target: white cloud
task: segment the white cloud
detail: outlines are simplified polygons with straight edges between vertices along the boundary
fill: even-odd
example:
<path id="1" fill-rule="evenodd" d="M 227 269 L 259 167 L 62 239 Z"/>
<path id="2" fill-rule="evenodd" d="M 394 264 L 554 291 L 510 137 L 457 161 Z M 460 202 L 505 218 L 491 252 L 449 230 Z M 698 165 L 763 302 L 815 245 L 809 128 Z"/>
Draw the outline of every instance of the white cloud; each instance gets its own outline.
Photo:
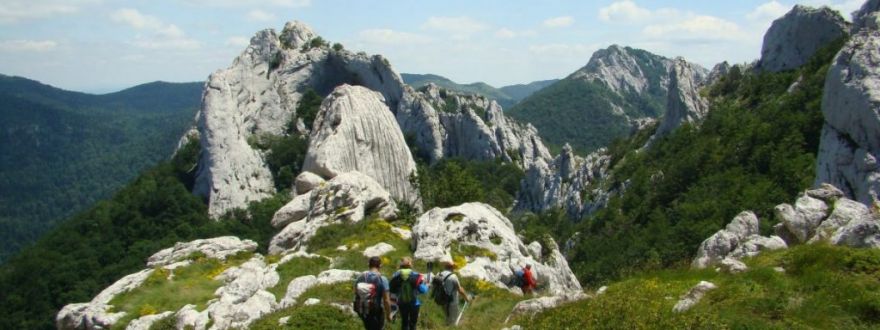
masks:
<path id="1" fill-rule="evenodd" d="M 697 15 L 689 14 L 688 17 L 671 21 L 666 23 L 654 24 L 646 26 L 643 30 L 643 34 L 648 37 L 655 39 L 673 40 L 690 42 L 705 43 L 717 41 L 742 40 L 750 37 L 737 24 L 717 17 L 702 15 Z"/>
<path id="2" fill-rule="evenodd" d="M 559 17 L 556 17 L 548 19 L 542 22 L 545 27 L 555 28 L 566 27 L 573 25 L 575 21 L 574 17 L 568 16 L 563 16 Z"/>
<path id="3" fill-rule="evenodd" d="M 866 2 L 863 0 L 808 0 L 804 4 L 812 6 L 827 6 L 831 8 L 839 11 L 847 20 L 851 20 L 851 14 L 855 11 L 861 8 L 861 6 Z"/>
<path id="4" fill-rule="evenodd" d="M 757 7 L 751 12 L 746 16 L 749 20 L 756 21 L 772 21 L 786 14 L 791 8 L 780 3 L 774 0 L 763 4 Z"/>
<path id="5" fill-rule="evenodd" d="M 50 40 L 37 41 L 35 40 L 7 40 L 5 41 L 0 41 L 0 51 L 15 52 L 44 52 L 52 50 L 58 46 L 57 42 Z"/>
<path id="6" fill-rule="evenodd" d="M 499 28 L 494 34 L 495 37 L 502 39 L 511 39 L 519 37 L 532 37 L 537 35 L 536 31 L 530 30 L 517 31 L 507 28 Z"/>
<path id="7" fill-rule="evenodd" d="M 261 0 L 182 0 L 185 2 L 192 5 L 201 6 L 226 7 L 251 7 L 261 5 L 266 5 L 280 7 L 289 7 L 293 8 L 298 7 L 307 7 L 311 5 L 311 0 L 267 0 L 269 1 Z"/>
<path id="8" fill-rule="evenodd" d="M 393 45 L 397 44 L 401 45 L 424 44 L 430 42 L 430 38 L 417 34 L 397 31 L 389 29 L 369 29 L 358 32 L 358 36 L 361 41 L 374 44 Z"/>
<path id="9" fill-rule="evenodd" d="M 258 22 L 267 22 L 271 21 L 276 20 L 276 16 L 274 14 L 261 10 L 255 9 L 257 10 L 251 10 L 246 16 L 247 20 Z"/>
<path id="10" fill-rule="evenodd" d="M 422 24 L 421 28 L 427 30 L 432 30 L 446 32 L 452 34 L 453 38 L 465 38 L 475 33 L 481 32 L 488 29 L 488 25 L 466 16 L 462 16 L 458 17 L 430 17 L 426 22 Z"/>
<path id="11" fill-rule="evenodd" d="M 0 2 L 0 23 L 14 23 L 26 20 L 52 17 L 58 15 L 73 14 L 79 12 L 82 6 L 97 2 L 96 0 L 4 0 Z"/>
<path id="12" fill-rule="evenodd" d="M 650 10 L 639 6 L 634 2 L 630 0 L 624 0 L 615 2 L 599 10 L 599 19 L 606 22 L 636 22 L 648 19 L 650 18 L 652 14 Z"/>
<path id="13" fill-rule="evenodd" d="M 150 49 L 162 49 L 166 48 L 177 49 L 196 49 L 200 47 L 200 42 L 187 37 L 183 31 L 175 25 L 166 23 L 156 17 L 140 13 L 138 10 L 126 8 L 112 12 L 110 18 L 115 22 L 128 25 L 137 30 L 149 32 L 151 36 L 138 35 L 132 44 L 138 47 Z"/>
<path id="14" fill-rule="evenodd" d="M 247 47 L 250 43 L 250 39 L 245 37 L 239 36 L 234 36 L 232 37 L 226 38 L 225 45 L 231 47 L 240 48 Z"/>

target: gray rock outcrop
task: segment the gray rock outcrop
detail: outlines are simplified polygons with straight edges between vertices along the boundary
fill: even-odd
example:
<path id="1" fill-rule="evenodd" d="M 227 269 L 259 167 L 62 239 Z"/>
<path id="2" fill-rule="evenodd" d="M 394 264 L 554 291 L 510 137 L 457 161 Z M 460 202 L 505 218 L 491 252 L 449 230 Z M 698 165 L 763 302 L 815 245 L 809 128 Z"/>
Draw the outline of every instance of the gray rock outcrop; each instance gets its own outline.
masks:
<path id="1" fill-rule="evenodd" d="M 222 260 L 242 252 L 251 252 L 255 251 L 257 247 L 257 243 L 251 240 L 242 240 L 233 236 L 226 236 L 208 239 L 201 239 L 188 242 L 177 242 L 174 247 L 161 250 L 147 259 L 147 267 L 155 267 L 168 265 L 191 258 L 195 253 L 202 254 L 204 257 Z"/>
<path id="2" fill-rule="evenodd" d="M 568 294 L 581 291 L 581 287 L 555 243 L 551 241 L 543 249 L 551 251 L 538 259 L 531 254 L 529 249 L 516 234 L 512 223 L 499 212 L 490 206 L 482 203 L 468 203 L 456 207 L 432 209 L 419 217 L 413 229 L 414 258 L 433 262 L 450 258 L 455 254 L 461 254 L 457 251 L 451 251 L 453 244 L 459 247 L 468 246 L 488 252 L 475 256 L 466 256 L 467 265 L 460 270 L 461 276 L 481 279 L 505 289 L 519 267 L 531 265 L 539 284 L 546 288 L 546 292 L 552 295 Z"/>
<path id="3" fill-rule="evenodd" d="M 316 117 L 310 139 L 309 149 L 303 165 L 303 171 L 314 173 L 326 179 L 331 179 L 342 173 L 356 171 L 371 177 L 395 198 L 407 202 L 414 203 L 418 202 L 418 193 L 411 183 L 409 178 L 416 175 L 416 166 L 404 139 L 403 135 L 393 115 L 385 103 L 382 95 L 363 87 L 343 85 L 334 90 L 324 101 Z"/>
<path id="4" fill-rule="evenodd" d="M 392 114 L 403 134 L 424 159 L 431 163 L 445 157 L 459 157 L 482 160 L 499 158 L 516 163 L 526 169 L 536 158 L 551 159 L 533 127 L 516 123 L 506 118 L 498 105 L 485 98 L 448 94 L 429 90 L 417 91 L 406 85 L 384 57 L 333 49 L 311 42 L 318 36 L 302 23 L 293 22 L 287 24 L 279 36 L 273 29 L 260 31 L 229 68 L 215 72 L 208 78 L 197 125 L 202 148 L 194 192 L 208 199 L 210 216 L 216 218 L 231 209 L 246 207 L 249 202 L 263 199 L 275 193 L 275 184 L 265 161 L 265 152 L 250 144 L 264 136 L 281 136 L 287 134 L 308 134 L 310 130 L 294 112 L 303 94 L 312 89 L 324 96 L 343 84 L 357 85 L 381 94 L 378 98 Z M 410 196 L 406 187 L 396 184 L 385 187 L 395 196 Z M 372 176 L 374 170 L 362 166 L 356 168 Z M 376 178 L 383 186 L 390 183 L 381 176 Z M 289 133 L 287 127 L 293 127 L 295 132 Z M 371 108 L 377 108 L 375 102 L 370 102 Z M 395 160 L 405 165 L 407 160 Z M 316 174 L 326 174 L 316 168 Z"/>
<path id="5" fill-rule="evenodd" d="M 666 135 L 685 123 L 695 123 L 701 121 L 708 111 L 708 101 L 700 94 L 700 90 L 707 81 L 706 70 L 681 58 L 676 58 L 672 63 L 669 75 L 669 84 L 666 113 L 661 120 L 653 138 L 658 138 Z"/>
<path id="6" fill-rule="evenodd" d="M 517 303 L 507 318 L 507 320 L 520 316 L 531 316 L 544 311 L 558 307 L 563 304 L 590 298 L 592 297 L 580 292 L 566 295 L 548 296 L 524 300 Z"/>
<path id="7" fill-rule="evenodd" d="M 297 196 L 290 202 L 276 212 L 272 220 L 272 225 L 282 230 L 272 238 L 269 248 L 269 253 L 275 254 L 304 249 L 308 240 L 316 234 L 318 229 L 331 224 L 344 222 L 351 223 L 362 221 L 370 214 L 375 214 L 384 219 L 395 219 L 397 210 L 397 205 L 389 193 L 383 189 L 380 184 L 370 177 L 358 172 L 347 172 L 339 175 L 314 189 Z"/>
<path id="8" fill-rule="evenodd" d="M 676 304 L 673 308 L 673 312 L 678 313 L 684 312 L 689 310 L 699 302 L 704 297 L 706 293 L 717 288 L 715 284 L 706 281 L 702 281 L 688 291 Z"/>
<path id="9" fill-rule="evenodd" d="M 717 232 L 702 242 L 697 252 L 697 256 L 692 263 L 693 268 L 704 268 L 722 263 L 725 259 L 730 258 L 737 260 L 748 256 L 752 256 L 764 250 L 774 250 L 788 247 L 780 237 L 761 237 L 759 229 L 759 221 L 756 215 L 749 211 L 738 214 L 724 229 Z"/>
<path id="10" fill-rule="evenodd" d="M 141 286 L 153 272 L 153 269 L 147 269 L 124 277 L 102 291 L 88 303 L 80 303 L 68 304 L 61 309 L 56 316 L 56 326 L 58 330 L 77 329 L 105 329 L 109 328 L 119 320 L 125 316 L 126 312 L 112 312 L 111 300 L 117 296 L 135 289 Z"/>
<path id="11" fill-rule="evenodd" d="M 827 7 L 816 9 L 800 5 L 796 5 L 793 9 L 784 16 L 774 21 L 764 37 L 762 52 L 759 69 L 770 72 L 778 72 L 798 68 L 807 62 L 819 49 L 840 38 L 846 36 L 849 26 L 839 13 Z"/>
<path id="12" fill-rule="evenodd" d="M 880 71 L 876 64 L 880 55 L 880 29 L 865 23 L 872 19 L 876 22 L 877 12 L 869 12 L 870 8 L 876 8 L 876 1 L 869 1 L 856 16 L 856 25 L 864 27 L 854 34 L 835 58 L 829 71 L 825 83 L 822 109 L 825 120 L 818 155 L 816 184 L 827 182 L 843 190 L 848 197 L 867 205 L 874 203 L 880 196 L 880 164 L 876 161 L 880 151 L 880 96 Z"/>

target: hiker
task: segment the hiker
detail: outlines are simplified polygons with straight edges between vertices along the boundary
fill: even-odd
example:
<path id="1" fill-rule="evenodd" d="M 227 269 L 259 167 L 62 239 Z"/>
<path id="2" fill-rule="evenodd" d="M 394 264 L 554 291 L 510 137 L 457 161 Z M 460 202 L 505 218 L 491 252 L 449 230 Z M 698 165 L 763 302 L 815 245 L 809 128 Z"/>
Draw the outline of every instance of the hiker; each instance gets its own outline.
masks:
<path id="1" fill-rule="evenodd" d="M 391 308 L 389 290 L 389 281 L 380 273 L 381 263 L 380 257 L 371 257 L 368 262 L 369 270 L 364 272 L 357 277 L 354 287 L 355 294 L 354 309 L 363 321 L 365 329 L 370 330 L 383 330 L 386 320 L 390 321 Z"/>
<path id="2" fill-rule="evenodd" d="M 401 327 L 402 330 L 416 329 L 421 302 L 417 296 L 428 291 L 427 285 L 422 274 L 412 270 L 412 260 L 409 256 L 401 259 L 398 271 L 393 274 L 390 283 L 390 291 L 397 296 L 398 307 L 402 322 Z"/>
<path id="3" fill-rule="evenodd" d="M 461 297 L 467 303 L 470 299 L 460 284 L 458 277 L 454 273 L 455 263 L 450 259 L 445 259 L 443 262 L 445 270 L 438 274 L 434 279 L 432 283 L 433 288 L 432 295 L 434 299 L 443 309 L 446 319 L 446 326 L 455 326 L 459 316 L 459 300 Z"/>
<path id="4" fill-rule="evenodd" d="M 522 271 L 522 276 L 521 287 L 523 294 L 528 295 L 533 294 L 533 291 L 536 287 L 536 282 L 533 274 L 531 270 L 531 265 L 527 264 Z"/>

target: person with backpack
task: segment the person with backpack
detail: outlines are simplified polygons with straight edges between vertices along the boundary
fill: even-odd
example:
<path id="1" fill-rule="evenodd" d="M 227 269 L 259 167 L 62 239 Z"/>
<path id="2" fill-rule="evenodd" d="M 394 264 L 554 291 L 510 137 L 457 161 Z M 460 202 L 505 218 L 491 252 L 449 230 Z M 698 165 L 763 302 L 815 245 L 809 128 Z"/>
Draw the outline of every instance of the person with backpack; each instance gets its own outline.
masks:
<path id="1" fill-rule="evenodd" d="M 397 298 L 399 312 L 402 321 L 401 330 L 415 330 L 417 324 L 421 303 L 417 295 L 426 293 L 428 290 L 427 285 L 422 275 L 412 269 L 412 258 L 405 257 L 401 260 L 399 270 L 393 274 L 390 283 L 390 290 Z"/>
<path id="2" fill-rule="evenodd" d="M 531 265 L 527 265 L 523 268 L 522 273 L 521 287 L 523 294 L 528 295 L 533 294 L 533 291 L 536 287 L 536 282 L 534 276 L 531 269 Z"/>
<path id="3" fill-rule="evenodd" d="M 391 305 L 389 291 L 389 281 L 380 273 L 381 263 L 380 257 L 371 257 L 368 262 L 369 270 L 364 272 L 357 277 L 354 287 L 355 294 L 354 305 L 355 312 L 359 315 L 363 322 L 365 329 L 370 330 L 383 330 L 386 320 L 390 321 Z"/>
<path id="4" fill-rule="evenodd" d="M 461 285 L 457 276 L 454 272 L 455 264 L 450 258 L 443 261 L 445 269 L 435 277 L 432 283 L 432 297 L 437 304 L 441 306 L 444 312 L 447 326 L 455 326 L 459 317 L 459 299 L 463 299 L 467 303 L 470 299 Z"/>

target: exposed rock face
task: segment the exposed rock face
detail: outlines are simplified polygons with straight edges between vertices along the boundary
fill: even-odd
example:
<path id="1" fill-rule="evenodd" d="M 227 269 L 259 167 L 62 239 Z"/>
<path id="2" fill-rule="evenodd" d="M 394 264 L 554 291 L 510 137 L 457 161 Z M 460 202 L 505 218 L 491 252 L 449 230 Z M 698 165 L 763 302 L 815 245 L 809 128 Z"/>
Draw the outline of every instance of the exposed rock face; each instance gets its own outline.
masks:
<path id="1" fill-rule="evenodd" d="M 130 322 L 126 328 L 126 330 L 148 330 L 152 327 L 154 323 L 167 317 L 173 316 L 174 312 L 165 312 L 159 314 L 151 315 L 147 315 L 139 318 Z"/>
<path id="2" fill-rule="evenodd" d="M 203 239 L 187 242 L 177 242 L 174 247 L 165 249 L 158 252 L 149 257 L 147 263 L 148 267 L 164 266 L 188 259 L 195 253 L 200 253 L 209 258 L 224 260 L 228 257 L 243 252 L 251 252 L 255 251 L 257 247 L 257 243 L 251 240 L 242 240 L 233 236 L 227 236 L 208 239 Z"/>
<path id="3" fill-rule="evenodd" d="M 148 269 L 124 277 L 105 289 L 95 297 L 88 303 L 77 303 L 64 306 L 59 312 L 56 317 L 56 327 L 61 330 L 68 329 L 104 329 L 109 328 L 127 314 L 123 312 L 112 313 L 109 303 L 116 296 L 132 290 L 138 287 L 153 273 L 153 269 Z"/>
<path id="4" fill-rule="evenodd" d="M 759 66 L 762 71 L 776 72 L 794 69 L 804 64 L 820 49 L 831 42 L 847 35 L 848 26 L 843 17 L 835 11 L 827 7 L 816 9 L 800 5 L 796 5 L 791 11 L 781 18 L 775 20 L 765 35 L 762 50 L 762 55 Z"/>
<path id="5" fill-rule="evenodd" d="M 573 74 L 573 78 L 588 80 L 597 80 L 602 82 L 614 92 L 620 94 L 631 92 L 642 94 L 650 87 L 651 81 L 639 63 L 639 59 L 629 48 L 613 45 L 607 48 L 595 52 L 586 66 Z M 668 71 L 669 64 L 668 59 L 662 59 L 658 57 L 659 63 L 645 63 L 665 67 L 664 71 Z M 664 77 L 659 84 L 664 87 L 668 86 L 668 81 Z"/>
<path id="6" fill-rule="evenodd" d="M 877 161 L 880 151 L 880 96 L 877 92 L 880 88 L 880 71 L 876 64 L 880 55 L 880 30 L 865 23 L 878 14 L 865 11 L 876 7 L 876 1 L 869 1 L 857 15 L 856 26 L 864 26 L 850 40 L 838 54 L 828 72 L 825 84 L 822 109 L 825 120 L 819 149 L 816 181 L 817 185 L 826 182 L 842 189 L 848 197 L 868 205 L 878 200 L 880 193 L 880 166 Z"/>
<path id="7" fill-rule="evenodd" d="M 721 269 L 736 273 L 745 270 L 745 265 L 738 261 L 743 258 L 756 256 L 763 251 L 782 249 L 794 244 L 825 242 L 853 247 L 880 247 L 880 219 L 864 205 L 844 197 L 843 192 L 831 185 L 823 184 L 819 188 L 805 191 L 793 204 L 781 204 L 775 207 L 776 217 L 781 221 L 773 227 L 778 236 L 763 237 L 758 234 L 758 218 L 751 212 L 747 211 L 740 214 L 724 229 L 717 232 L 702 243 L 692 264 L 696 268 L 704 268 L 715 265 L 720 265 Z"/>
<path id="8" fill-rule="evenodd" d="M 726 61 L 715 65 L 706 77 L 706 81 L 705 85 L 710 86 L 716 82 L 722 77 L 728 74 L 733 67 Z"/>
<path id="9" fill-rule="evenodd" d="M 392 245 L 385 243 L 379 243 L 375 245 L 367 248 L 363 252 L 364 257 L 376 257 L 384 255 L 395 250 L 395 249 Z"/>
<path id="10" fill-rule="evenodd" d="M 416 173 L 416 166 L 395 118 L 384 102 L 383 95 L 363 87 L 343 85 L 334 90 L 324 101 L 314 123 L 314 128 L 310 138 L 310 146 L 303 165 L 303 171 L 315 173 L 328 180 L 342 173 L 357 171 L 374 179 L 394 197 L 400 200 L 415 203 L 418 199 L 418 193 L 408 179 Z"/>
<path id="11" fill-rule="evenodd" d="M 746 256 L 751 256 L 763 250 L 773 250 L 787 247 L 785 242 L 781 238 L 773 236 L 769 238 L 760 236 L 759 221 L 753 212 L 747 211 L 739 214 L 724 229 L 717 232 L 702 243 L 692 264 L 696 268 L 705 268 L 720 263 L 726 258 L 739 259 Z"/>
<path id="12" fill-rule="evenodd" d="M 574 154 L 570 145 L 566 144 L 560 154 L 548 164 L 542 160 L 534 163 L 525 172 L 525 176 L 518 193 L 515 210 L 522 211 L 540 212 L 555 208 L 565 209 L 568 216 L 573 219 L 579 219 L 602 208 L 616 191 L 603 187 L 601 183 L 610 176 L 609 169 L 611 158 L 603 148 L 585 157 L 580 157 Z"/>
<path id="13" fill-rule="evenodd" d="M 441 209 L 435 208 L 420 216 L 413 229 L 414 258 L 423 260 L 435 261 L 451 257 L 450 247 L 455 243 L 460 246 L 470 246 L 490 252 L 491 256 L 479 256 L 467 258 L 468 264 L 459 271 L 462 276 L 478 278 L 493 283 L 499 287 L 506 288 L 517 268 L 530 264 L 539 284 L 545 285 L 548 294 L 557 295 L 581 291 L 581 287 L 555 243 L 546 248 L 552 251 L 541 259 L 531 255 L 528 248 L 516 235 L 512 223 L 499 212 L 490 206 L 482 203 L 468 203 L 459 206 Z"/>
<path id="14" fill-rule="evenodd" d="M 876 16 L 872 16 L 872 14 L 876 15 L 877 12 L 880 11 L 880 1 L 876 0 L 869 0 L 864 3 L 860 9 L 853 14 L 853 23 L 851 31 L 851 34 L 855 34 L 866 28 L 876 29 L 876 22 L 877 24 Z"/>
<path id="15" fill-rule="evenodd" d="M 276 254 L 291 250 L 304 249 L 307 242 L 320 228 L 331 224 L 343 222 L 359 222 L 372 212 L 385 219 L 394 219 L 396 215 L 396 204 L 390 194 L 386 191 L 372 178 L 358 172 L 349 172 L 338 175 L 321 186 L 297 196 L 290 202 L 279 210 L 273 217 L 272 224 L 275 228 L 284 228 L 270 242 L 269 253 Z"/>
<path id="16" fill-rule="evenodd" d="M 332 269 L 320 273 L 318 276 L 310 275 L 299 277 L 290 282 L 287 288 L 286 294 L 281 303 L 281 308 L 286 308 L 297 304 L 297 300 L 300 296 L 311 288 L 318 285 L 326 285 L 347 282 L 353 282 L 355 278 L 359 275 L 359 272 L 348 270 L 342 270 Z"/>
<path id="17" fill-rule="evenodd" d="M 312 88 L 323 96 L 342 84 L 358 85 L 382 95 L 369 95 L 370 101 L 347 98 L 350 105 L 369 105 L 370 109 L 379 109 L 374 99 L 384 104 L 396 120 L 404 137 L 409 137 L 422 156 L 430 162 L 446 157 L 460 156 L 471 159 L 502 159 L 516 162 L 526 168 L 534 158 L 551 158 L 533 127 L 517 124 L 505 118 L 499 106 L 485 98 L 462 97 L 452 105 L 441 102 L 429 91 L 419 92 L 405 85 L 385 58 L 345 50 L 337 51 L 325 46 L 311 47 L 316 34 L 302 23 L 293 22 L 287 24 L 279 37 L 272 29 L 262 31 L 252 38 L 251 43 L 229 68 L 215 72 L 208 78 L 197 125 L 202 149 L 194 192 L 208 198 L 210 215 L 216 218 L 231 209 L 245 207 L 248 202 L 262 199 L 275 193 L 274 182 L 261 152 L 247 142 L 263 135 L 284 135 L 289 124 L 300 134 L 310 133 L 294 110 L 305 92 Z M 412 190 L 396 181 L 386 182 L 387 178 L 397 178 L 398 173 L 407 173 L 408 160 L 393 161 L 402 167 L 385 169 L 396 176 L 383 175 L 374 177 L 396 197 L 410 197 Z M 357 169 L 371 176 L 380 168 L 367 169 L 367 164 L 355 163 Z M 402 155 L 396 145 L 391 154 Z M 378 136 L 387 139 L 394 133 Z M 326 174 L 315 167 L 316 174 Z"/>
<path id="18" fill-rule="evenodd" d="M 717 287 L 716 285 L 710 282 L 702 281 L 688 291 L 689 292 L 680 299 L 673 308 L 673 312 L 679 313 L 684 312 L 690 309 L 698 303 L 708 291 L 716 289 Z"/>
<path id="19" fill-rule="evenodd" d="M 666 135 L 683 124 L 698 122 L 708 113 L 708 101 L 700 95 L 700 90 L 704 85 L 707 79 L 705 70 L 695 64 L 689 63 L 682 58 L 676 58 L 673 62 L 669 74 L 670 80 L 666 111 L 655 133 L 655 137 L 661 137 Z"/>

